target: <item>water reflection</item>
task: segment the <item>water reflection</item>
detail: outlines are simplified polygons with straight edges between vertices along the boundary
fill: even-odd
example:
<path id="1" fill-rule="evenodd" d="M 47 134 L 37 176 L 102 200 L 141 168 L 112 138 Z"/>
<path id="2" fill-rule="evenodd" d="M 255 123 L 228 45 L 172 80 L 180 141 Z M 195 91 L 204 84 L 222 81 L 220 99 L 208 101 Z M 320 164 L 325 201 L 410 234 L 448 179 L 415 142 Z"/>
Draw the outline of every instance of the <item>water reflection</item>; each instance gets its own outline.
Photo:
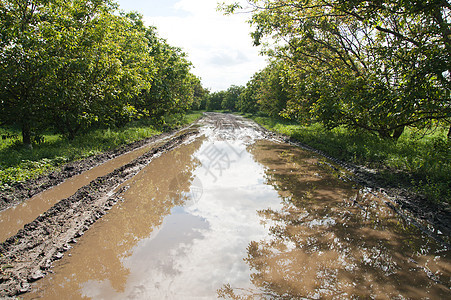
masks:
<path id="1" fill-rule="evenodd" d="M 440 299 L 449 298 L 450 274 L 449 253 L 437 247 L 432 240 L 422 237 L 418 231 L 397 218 L 378 195 L 338 179 L 338 174 L 309 153 L 287 145 L 263 141 L 247 146 L 241 140 L 252 142 L 254 137 L 233 139 L 226 131 L 206 133 L 207 137 L 195 140 L 157 158 L 128 183 L 129 189 L 123 196 L 125 201 L 117 205 L 91 228 L 63 260 L 57 263 L 55 274 L 35 283 L 38 292 L 24 296 L 28 298 L 63 299 L 69 297 L 75 299 L 209 299 L 217 297 L 242 299 L 269 298 L 337 298 L 375 298 L 380 299 L 429 298 Z M 237 129 L 232 131 L 235 136 L 246 135 Z"/>
<path id="2" fill-rule="evenodd" d="M 41 214 L 48 210 L 60 200 L 70 197 L 79 189 L 99 177 L 105 175 L 126 164 L 155 147 L 154 143 L 149 144 L 110 160 L 83 173 L 72 177 L 66 180 L 62 183 L 56 186 L 44 191 L 21 203 L 15 206 L 0 212 L 0 242 L 1 242 L 12 236 L 25 225 L 33 221 Z"/>
<path id="3" fill-rule="evenodd" d="M 130 189 L 123 195 L 124 201 L 98 222 L 80 239 L 80 243 L 70 251 L 71 257 L 65 257 L 55 268 L 55 274 L 34 284 L 41 291 L 26 295 L 26 298 L 41 297 L 48 299 L 61 299 L 71 294 L 71 298 L 114 299 L 160 299 L 215 298 L 217 289 L 227 282 L 251 288 L 250 271 L 243 258 L 246 254 L 246 247 L 251 240 L 267 237 L 270 224 L 264 225 L 257 211 L 266 208 L 280 209 L 280 202 L 277 192 L 269 185 L 263 184 L 264 168 L 254 160 L 251 154 L 246 151 L 246 146 L 238 142 L 213 139 L 203 139 L 183 146 L 156 159 L 129 183 Z"/>
<path id="4" fill-rule="evenodd" d="M 261 141 L 250 149 L 256 160 L 267 167 L 266 177 L 268 182 L 278 190 L 283 201 L 283 207 L 279 209 L 266 209 L 260 211 L 260 216 L 273 223 L 271 230 L 271 239 L 255 240 L 248 245 L 246 261 L 252 271 L 251 280 L 256 288 L 252 290 L 244 289 L 240 286 L 228 284 L 218 291 L 218 295 L 224 298 L 246 299 L 263 298 L 302 298 L 321 299 L 366 298 L 389 299 L 422 298 L 445 299 L 451 296 L 449 288 L 451 269 L 448 250 L 441 249 L 430 239 L 422 237 L 419 231 L 405 224 L 384 205 L 383 200 L 367 190 L 356 191 L 350 184 L 336 179 L 329 170 L 318 168 L 315 158 L 300 149 Z M 358 201 L 361 207 L 356 206 L 349 199 Z"/>
<path id="5" fill-rule="evenodd" d="M 118 293 L 124 292 L 128 288 L 127 284 L 131 274 L 131 269 L 125 262 L 133 256 L 134 249 L 139 246 L 141 239 L 154 239 L 165 217 L 169 214 L 173 208 L 184 203 L 188 198 L 191 183 L 194 179 L 193 171 L 200 163 L 191 155 L 203 144 L 200 139 L 155 159 L 136 176 L 129 181 L 130 189 L 122 195 L 125 201 L 115 206 L 110 213 L 100 220 L 81 238 L 79 243 L 69 253 L 70 257 L 66 257 L 57 264 L 54 274 L 37 283 L 38 293 L 28 295 L 24 298 L 41 297 L 47 299 L 63 299 L 69 295 L 74 299 L 88 297 L 99 299 L 110 299 Z M 194 220 L 185 220 L 191 222 Z"/>

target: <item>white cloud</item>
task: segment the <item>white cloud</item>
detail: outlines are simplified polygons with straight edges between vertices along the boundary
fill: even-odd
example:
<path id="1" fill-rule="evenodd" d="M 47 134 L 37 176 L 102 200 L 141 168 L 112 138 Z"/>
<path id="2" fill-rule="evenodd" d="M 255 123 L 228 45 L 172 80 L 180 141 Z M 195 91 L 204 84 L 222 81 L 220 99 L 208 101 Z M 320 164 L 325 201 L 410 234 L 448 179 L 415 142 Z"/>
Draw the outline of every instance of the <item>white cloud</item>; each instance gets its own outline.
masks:
<path id="1" fill-rule="evenodd" d="M 157 27 L 161 37 L 167 39 L 170 44 L 182 48 L 188 55 L 194 66 L 193 73 L 201 78 L 204 86 L 214 91 L 226 89 L 231 85 L 244 85 L 254 73 L 265 67 L 265 58 L 258 55 L 259 49 L 252 46 L 252 41 L 250 35 L 250 26 L 246 21 L 249 15 L 239 15 L 225 16 L 220 12 L 216 11 L 217 4 L 216 0 L 183 0 L 176 2 L 172 1 L 167 4 L 166 12 L 178 12 L 168 17 L 165 12 L 158 16 L 146 14 L 149 8 L 143 10 L 144 20 L 147 25 L 153 25 Z M 135 10 L 140 10 L 139 6 Z"/>

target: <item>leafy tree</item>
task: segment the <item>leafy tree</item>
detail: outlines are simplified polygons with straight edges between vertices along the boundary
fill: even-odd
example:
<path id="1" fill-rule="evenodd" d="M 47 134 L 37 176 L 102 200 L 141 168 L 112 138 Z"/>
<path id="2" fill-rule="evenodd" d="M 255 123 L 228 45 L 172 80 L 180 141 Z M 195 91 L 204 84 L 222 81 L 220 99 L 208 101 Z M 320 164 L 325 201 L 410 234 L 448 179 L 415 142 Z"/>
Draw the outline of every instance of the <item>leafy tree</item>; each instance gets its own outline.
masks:
<path id="1" fill-rule="evenodd" d="M 437 120 L 450 120 L 450 65 L 449 20 L 450 4 L 441 0 L 419 1 L 351 1 L 335 0 L 331 1 L 249 0 L 253 12 L 251 22 L 256 29 L 252 34 L 255 44 L 260 44 L 265 37 L 271 37 L 276 42 L 266 47 L 266 53 L 288 65 L 287 79 L 292 95 L 283 114 L 287 113 L 297 116 L 307 116 L 306 112 L 331 127 L 343 124 L 352 127 L 361 128 L 377 133 L 383 137 L 397 138 L 406 126 L 424 127 Z M 230 12 L 239 8 L 238 3 L 225 8 Z M 298 114 L 295 110 L 305 110 Z"/>
<path id="2" fill-rule="evenodd" d="M 240 94 L 242 93 L 244 87 L 232 85 L 233 86 L 229 87 L 225 93 L 224 97 L 221 104 L 222 109 L 233 111 L 237 110 L 237 105 L 239 101 Z"/>
<path id="3" fill-rule="evenodd" d="M 22 127 L 23 143 L 31 145 L 31 130 L 38 130 L 52 125 L 72 139 L 79 130 L 89 127 L 94 123 L 112 123 L 120 116 L 134 110 L 126 101 L 143 88 L 148 88 L 150 81 L 148 69 L 153 69 L 151 57 L 143 55 L 146 45 L 143 41 L 143 33 L 133 29 L 133 22 L 125 17 L 114 15 L 116 6 L 105 0 L 90 1 L 86 0 L 61 1 L 57 0 L 45 1 L 1 1 L 0 16 L 2 20 L 1 34 L 0 91 L 1 95 L 0 112 L 3 124 L 16 125 Z"/>
<path id="4" fill-rule="evenodd" d="M 0 109 L 1 125 L 13 125 L 22 127 L 23 142 L 31 146 L 32 132 L 51 126 L 72 140 L 77 133 L 95 126 L 120 126 L 132 119 L 148 115 L 160 123 L 167 114 L 183 113 L 192 106 L 195 97 L 202 97 L 203 90 L 199 79 L 190 73 L 191 64 L 181 50 L 171 46 L 156 36 L 156 28 L 146 28 L 140 15 L 136 13 L 123 14 L 117 11 L 117 5 L 107 0 L 17 0 L 0 2 L 0 48 Z"/>
<path id="5" fill-rule="evenodd" d="M 287 89 L 288 88 L 284 76 L 285 72 L 283 63 L 276 61 L 274 61 L 261 72 L 262 80 L 256 94 L 257 102 L 260 108 L 260 110 L 269 115 L 275 117 L 279 117 L 281 111 L 283 111 L 286 107 L 289 96 Z"/>
<path id="6" fill-rule="evenodd" d="M 214 92 L 209 94 L 207 98 L 207 100 L 206 109 L 210 111 L 213 110 L 221 110 L 222 108 L 222 102 L 223 102 L 226 95 L 226 92 L 224 91 L 217 91 L 219 92 Z"/>
<path id="7" fill-rule="evenodd" d="M 202 110 L 206 109 L 206 103 L 207 97 L 209 93 L 209 90 L 204 88 L 201 83 L 201 80 L 197 77 L 193 76 L 193 90 L 194 88 L 193 100 L 192 104 L 191 109 L 196 110 Z"/>
<path id="8" fill-rule="evenodd" d="M 65 24 L 71 24 L 66 28 L 55 28 L 65 33 L 61 41 L 57 41 L 61 48 L 60 63 L 54 78 L 50 83 L 48 89 L 51 93 L 50 97 L 52 104 L 49 108 L 54 126 L 71 139 L 75 137 L 78 131 L 87 129 L 94 125 L 100 125 L 113 126 L 122 124 L 130 120 L 137 112 L 132 103 L 132 99 L 144 89 L 149 89 L 154 69 L 153 62 L 147 52 L 147 45 L 144 41 L 144 32 L 134 26 L 136 20 L 123 16 L 115 16 L 107 10 L 87 13 L 93 17 L 86 17 L 86 11 L 80 12 L 80 7 L 74 5 L 67 10 L 70 14 Z"/>
<path id="9" fill-rule="evenodd" d="M 190 71 L 192 65 L 186 58 L 186 54 L 179 48 L 170 46 L 166 41 L 157 36 L 156 29 L 151 27 L 146 30 L 146 37 L 149 48 L 149 54 L 153 59 L 157 68 L 157 71 L 153 80 L 150 90 L 142 92 L 137 102 L 139 103 L 138 107 L 149 115 L 155 122 L 164 122 L 164 116 L 168 114 L 182 113 L 189 109 L 192 105 L 194 100 L 195 89 L 199 87 L 199 79 L 193 75 Z"/>
<path id="10" fill-rule="evenodd" d="M 22 128 L 23 143 L 31 146 L 31 131 L 41 125 L 42 113 L 48 104 L 45 95 L 45 83 L 54 75 L 54 71 L 58 66 L 58 61 L 53 37 L 49 37 L 53 27 L 52 21 L 56 18 L 53 14 L 53 6 L 57 6 L 59 2 L 19 0 L 15 1 L 0 1 L 0 8 L 1 32 L 0 49 L 0 110 L 2 125 L 16 125 Z"/>
<path id="11" fill-rule="evenodd" d="M 258 72 L 253 75 L 250 81 L 248 81 L 242 92 L 239 97 L 237 107 L 240 112 L 249 113 L 255 113 L 260 110 L 260 108 L 257 101 L 258 101 L 257 96 L 261 86 L 263 82 L 263 72 Z"/>

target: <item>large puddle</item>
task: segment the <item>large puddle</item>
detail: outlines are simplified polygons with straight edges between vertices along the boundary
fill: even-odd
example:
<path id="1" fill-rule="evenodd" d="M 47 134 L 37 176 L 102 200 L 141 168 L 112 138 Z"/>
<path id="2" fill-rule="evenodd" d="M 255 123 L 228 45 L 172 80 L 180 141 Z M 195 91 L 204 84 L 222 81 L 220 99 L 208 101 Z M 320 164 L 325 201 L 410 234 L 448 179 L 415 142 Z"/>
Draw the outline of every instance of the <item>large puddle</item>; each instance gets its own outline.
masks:
<path id="1" fill-rule="evenodd" d="M 115 158 L 110 160 L 83 173 L 72 177 L 60 184 L 54 187 L 36 195 L 28 200 L 20 204 L 0 212 L 0 242 L 4 241 L 18 232 L 26 224 L 31 222 L 54 205 L 61 200 L 69 197 L 74 194 L 77 190 L 99 177 L 103 176 L 128 163 L 156 146 L 152 143 L 144 146 Z"/>
<path id="2" fill-rule="evenodd" d="M 451 269 L 448 253 L 392 213 L 378 196 L 342 181 L 327 164 L 320 164 L 312 154 L 291 146 L 262 140 L 246 146 L 241 139 L 233 140 L 207 132 L 207 137 L 201 137 L 157 158 L 127 183 L 130 187 L 123 195 L 124 201 L 119 203 L 105 216 L 93 225 L 63 259 L 55 263 L 54 273 L 34 284 L 35 292 L 23 296 L 27 299 L 42 298 L 47 299 L 210 299 L 220 297 L 260 299 L 269 298 L 365 298 L 390 299 L 421 298 L 442 299 L 451 297 L 449 288 Z"/>

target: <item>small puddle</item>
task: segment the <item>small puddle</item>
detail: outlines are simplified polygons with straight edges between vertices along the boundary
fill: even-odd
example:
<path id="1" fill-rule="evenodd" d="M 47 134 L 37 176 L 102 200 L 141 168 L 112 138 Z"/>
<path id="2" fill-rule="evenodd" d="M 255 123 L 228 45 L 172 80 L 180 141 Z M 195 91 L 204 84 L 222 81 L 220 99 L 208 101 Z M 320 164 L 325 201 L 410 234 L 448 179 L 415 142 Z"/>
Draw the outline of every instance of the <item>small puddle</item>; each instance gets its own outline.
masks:
<path id="1" fill-rule="evenodd" d="M 99 177 L 103 176 L 128 163 L 151 149 L 156 144 L 152 143 L 115 158 L 110 160 L 83 173 L 72 177 L 54 187 L 36 195 L 28 200 L 15 206 L 0 212 L 0 242 L 4 241 L 18 232 L 26 224 L 31 222 L 54 205 L 61 200 L 69 197 L 74 194 L 77 190 Z"/>
<path id="2" fill-rule="evenodd" d="M 124 201 L 119 203 L 106 215 L 92 226 L 63 259 L 55 263 L 54 273 L 33 284 L 34 292 L 23 295 L 25 299 L 63 299 L 69 297 L 73 299 L 209 299 L 220 297 L 261 299 L 266 298 L 370 298 L 385 299 L 426 298 L 443 299 L 449 297 L 450 271 L 449 254 L 415 229 L 407 225 L 388 208 L 378 196 L 338 179 L 328 166 L 319 164 L 315 156 L 298 148 L 267 141 L 259 141 L 248 146 L 237 140 L 207 129 L 206 137 L 198 138 L 156 158 L 145 168 L 127 183 L 130 187 L 123 195 Z M 352 204 L 355 198 L 362 208 Z"/>

